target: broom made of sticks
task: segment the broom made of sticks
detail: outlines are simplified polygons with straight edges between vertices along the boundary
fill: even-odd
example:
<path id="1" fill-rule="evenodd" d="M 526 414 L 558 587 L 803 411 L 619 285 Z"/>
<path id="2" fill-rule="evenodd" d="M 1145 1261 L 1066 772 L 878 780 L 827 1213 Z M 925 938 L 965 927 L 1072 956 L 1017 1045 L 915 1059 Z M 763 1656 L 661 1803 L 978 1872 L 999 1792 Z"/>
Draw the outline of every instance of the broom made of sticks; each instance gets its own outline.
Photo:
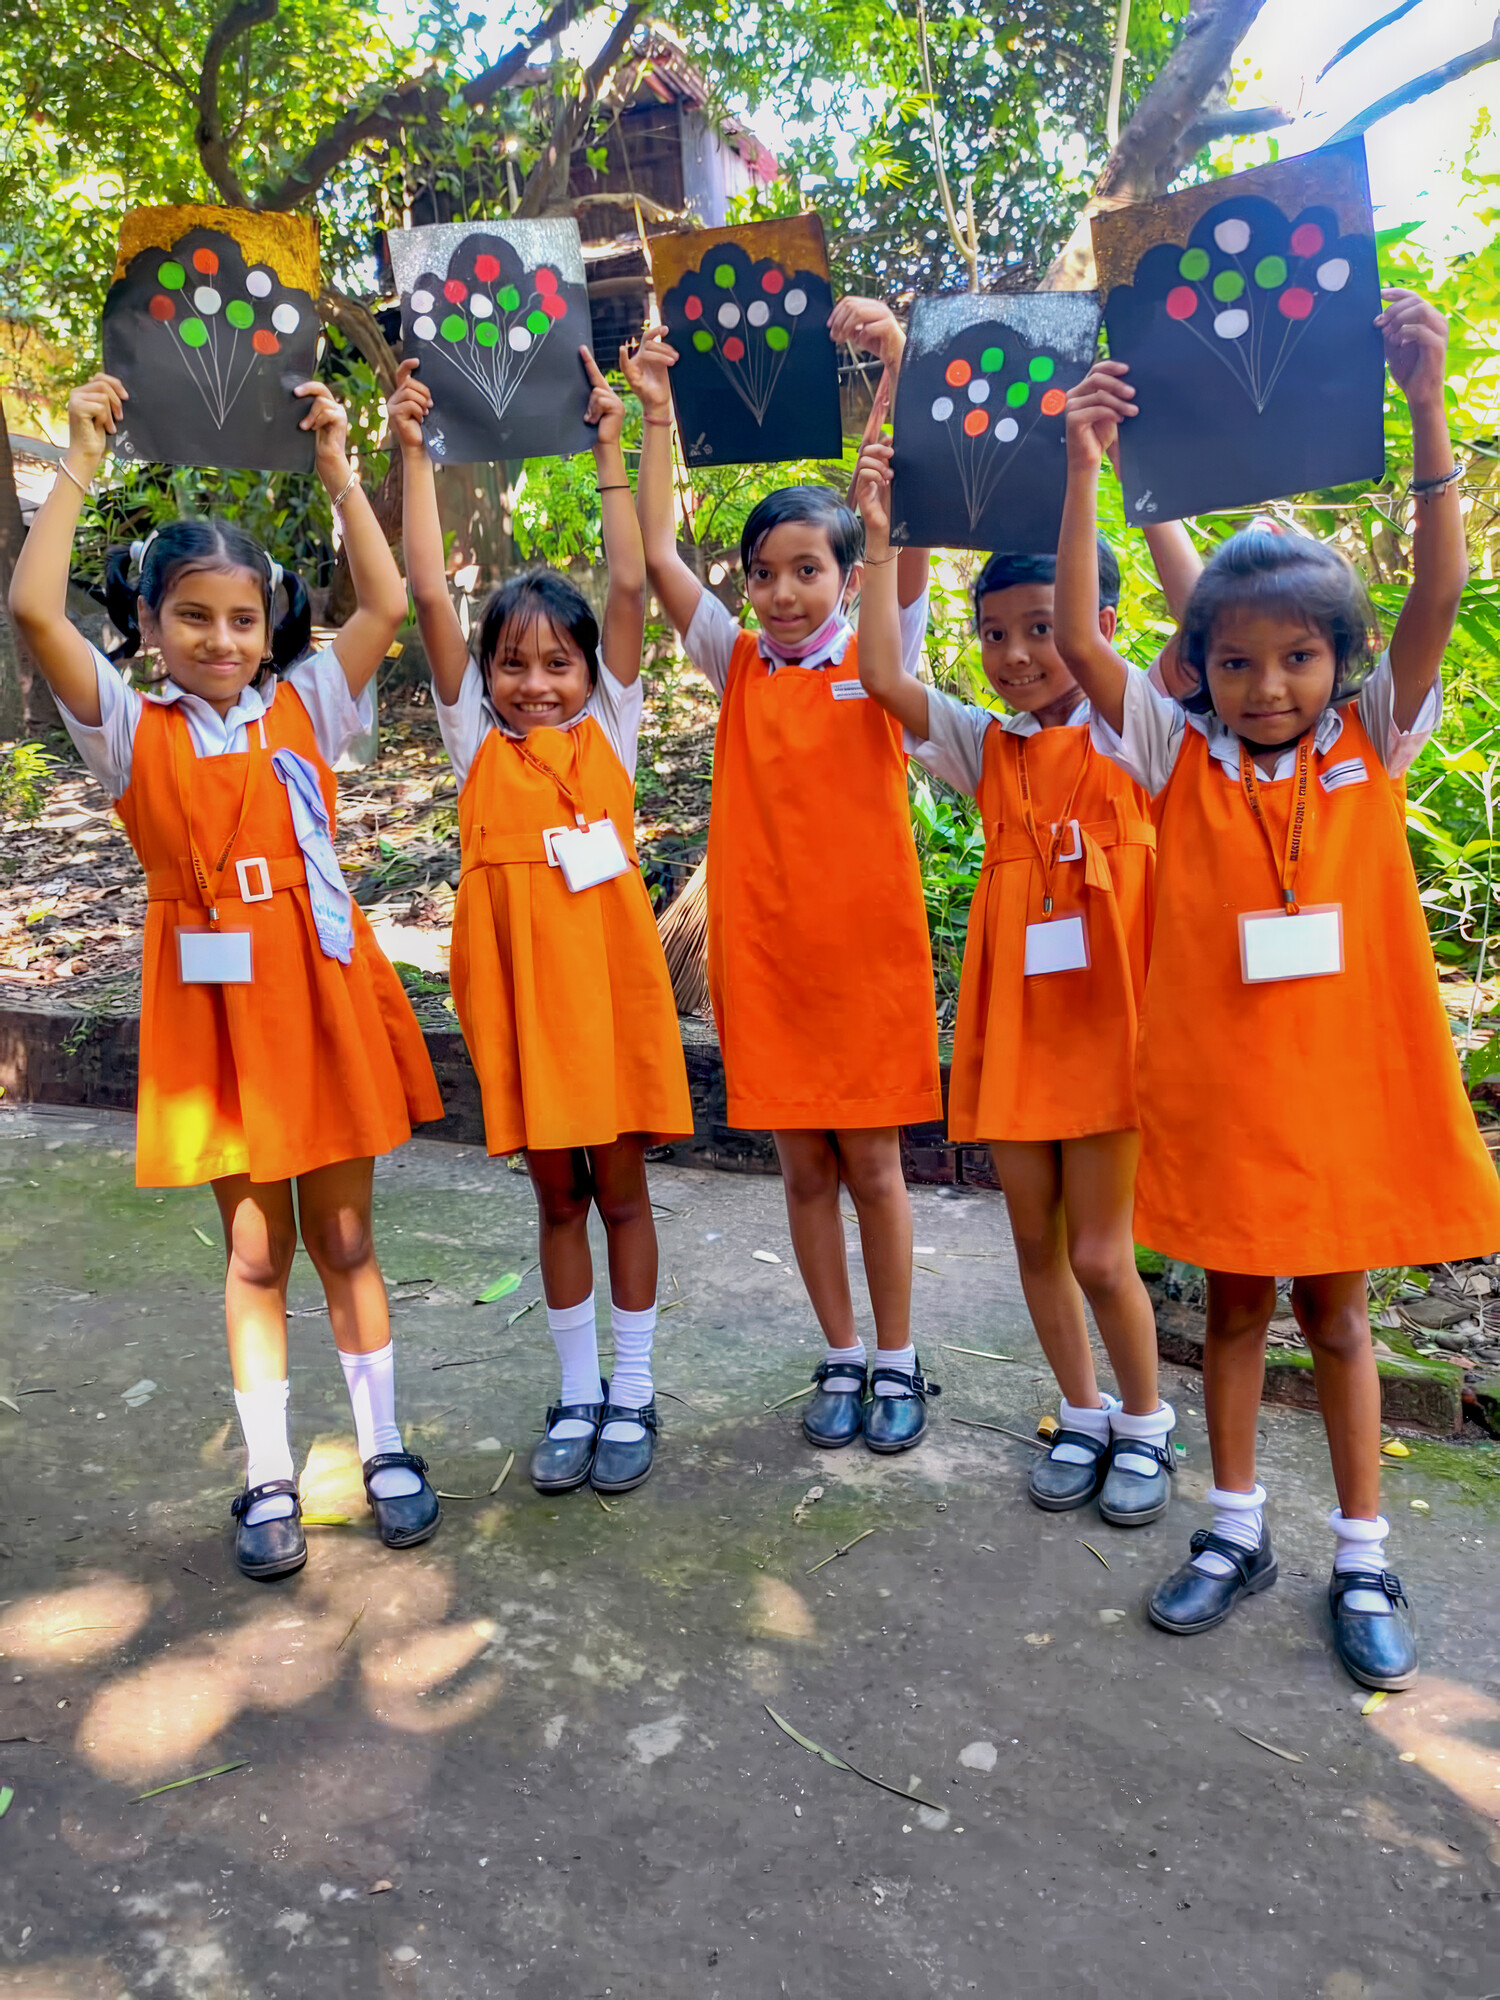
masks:
<path id="1" fill-rule="evenodd" d="M 670 903 L 659 919 L 659 932 L 670 975 L 678 1015 L 709 1015 L 711 1009 L 707 969 L 707 942 L 708 920 L 706 861 L 699 864 L 675 899 Z"/>

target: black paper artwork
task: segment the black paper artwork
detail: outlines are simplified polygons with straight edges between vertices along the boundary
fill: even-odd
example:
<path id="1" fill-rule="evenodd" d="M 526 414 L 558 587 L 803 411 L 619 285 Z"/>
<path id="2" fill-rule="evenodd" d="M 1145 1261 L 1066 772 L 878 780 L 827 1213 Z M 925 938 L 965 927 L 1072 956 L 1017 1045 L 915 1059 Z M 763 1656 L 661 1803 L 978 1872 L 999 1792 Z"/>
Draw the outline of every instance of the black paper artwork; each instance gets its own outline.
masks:
<path id="1" fill-rule="evenodd" d="M 1056 550 L 1066 483 L 1064 416 L 1067 391 L 1081 379 L 1094 359 L 1100 313 L 1094 293 L 973 295 L 918 299 L 913 307 L 898 384 L 894 430 L 892 541 L 897 544 L 1046 554 Z"/>
<path id="2" fill-rule="evenodd" d="M 575 221 L 563 218 L 432 225 L 388 233 L 389 254 L 401 299 L 403 352 L 420 360 L 419 378 L 434 398 L 424 430 L 429 453 L 437 463 L 478 463 L 575 454 L 591 448 L 595 433 L 583 420 L 591 388 L 578 350 L 591 345 L 589 308 L 579 232 Z"/>

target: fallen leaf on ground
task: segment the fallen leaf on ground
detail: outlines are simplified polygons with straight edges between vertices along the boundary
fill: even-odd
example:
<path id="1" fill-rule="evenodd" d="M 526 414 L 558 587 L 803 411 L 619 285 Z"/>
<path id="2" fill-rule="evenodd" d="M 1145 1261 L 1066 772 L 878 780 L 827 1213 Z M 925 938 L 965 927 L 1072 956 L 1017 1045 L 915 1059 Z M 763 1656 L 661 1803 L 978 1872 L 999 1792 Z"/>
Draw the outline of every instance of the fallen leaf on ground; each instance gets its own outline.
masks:
<path id="1" fill-rule="evenodd" d="M 249 1760 L 237 1760 L 190 1776 L 155 1787 L 137 1796 L 134 1802 L 141 1802 L 172 1790 L 190 1786 L 245 1767 Z"/>
<path id="2" fill-rule="evenodd" d="M 814 1742 L 797 1730 L 774 1710 L 765 1704 L 767 1713 L 779 1728 L 801 1747 L 815 1755 L 834 1768 L 848 1772 L 881 1789 L 910 1802 L 921 1804 L 921 1800 L 915 1800 L 911 1792 L 894 1786 L 863 1771 Z"/>
<path id="3" fill-rule="evenodd" d="M 1388 1697 L 1387 1691 L 1381 1690 L 1372 1694 L 1363 1704 L 1360 1712 L 1362 1716 L 1369 1716 L 1383 1706 Z"/>
<path id="4" fill-rule="evenodd" d="M 383 1878 L 371 1886 L 367 1893 L 372 1896 L 392 1891 L 395 1887 L 392 1881 Z"/>
<path id="5" fill-rule="evenodd" d="M 775 1265 L 781 1264 L 783 1260 L 775 1253 L 764 1250 L 757 1250 L 752 1253 L 754 1260 Z"/>
<path id="6" fill-rule="evenodd" d="M 492 1303 L 507 1296 L 519 1287 L 521 1280 L 520 1272 L 507 1272 L 487 1286 L 476 1297 L 473 1303 L 480 1304 Z"/>
<path id="7" fill-rule="evenodd" d="M 1412 1510 L 1422 1512 L 1430 1512 L 1430 1506 L 1428 1502 L 1422 1499 L 1412 1499 L 1409 1504 Z"/>
<path id="8" fill-rule="evenodd" d="M 204 1246 L 211 1248 L 215 1247 L 213 1239 L 200 1227 L 193 1225 L 192 1232 Z"/>
<path id="9" fill-rule="evenodd" d="M 1399 1439 L 1392 1439 L 1382 1443 L 1381 1450 L 1383 1455 L 1397 1459 L 1410 1457 L 1409 1447 Z"/>
<path id="10" fill-rule="evenodd" d="M 1303 1760 L 1301 1755 L 1279 1747 L 1256 1736 L 1250 1732 L 1236 1725 L 1236 1732 L 1246 1740 L 1284 1761 L 1300 1764 Z"/>
<path id="11" fill-rule="evenodd" d="M 14 1796 L 14 1789 L 9 1786 L 0 1786 L 0 1818 L 3 1818 L 8 1811 Z"/>
<path id="12" fill-rule="evenodd" d="M 488 1492 L 492 1496 L 497 1493 L 507 1477 L 515 1462 L 515 1452 L 511 1451 Z"/>

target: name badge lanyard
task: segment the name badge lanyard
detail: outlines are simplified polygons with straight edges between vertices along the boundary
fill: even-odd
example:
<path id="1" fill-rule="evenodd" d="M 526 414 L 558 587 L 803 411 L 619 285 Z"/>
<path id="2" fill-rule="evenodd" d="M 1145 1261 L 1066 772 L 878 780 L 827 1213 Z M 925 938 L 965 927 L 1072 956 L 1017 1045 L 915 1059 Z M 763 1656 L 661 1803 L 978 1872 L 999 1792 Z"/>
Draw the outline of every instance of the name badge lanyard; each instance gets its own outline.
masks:
<path id="1" fill-rule="evenodd" d="M 1052 825 L 1045 851 L 1036 824 L 1027 767 L 1026 738 L 1016 737 L 1018 779 L 1025 828 L 1036 851 L 1043 878 L 1043 914 L 1050 918 L 1053 909 L 1052 878 L 1065 833 L 1074 817 L 1073 809 L 1088 765 L 1089 744 L 1085 733 L 1084 754 L 1060 820 Z"/>
<path id="2" fill-rule="evenodd" d="M 1305 736 L 1299 744 L 1295 796 L 1292 810 L 1289 815 L 1284 854 L 1279 858 L 1262 806 L 1253 760 L 1246 748 L 1241 747 L 1241 781 L 1248 805 L 1264 837 L 1281 894 L 1285 915 L 1294 916 L 1298 911 L 1295 888 L 1304 846 L 1311 755 L 1308 740 Z"/>
<path id="3" fill-rule="evenodd" d="M 529 752 L 523 741 L 511 739 L 517 754 L 532 768 L 554 783 L 573 811 L 578 828 L 587 829 L 590 824 L 580 805 L 578 797 L 569 783 L 557 770 Z"/>
<path id="4" fill-rule="evenodd" d="M 249 812 L 262 771 L 264 757 L 251 747 L 247 728 L 246 773 L 238 816 L 212 870 L 206 865 L 194 834 L 191 802 L 194 768 L 198 760 L 191 744 L 189 727 L 184 715 L 181 729 L 175 735 L 174 768 L 179 802 L 187 829 L 191 861 L 198 888 L 207 910 L 210 929 L 219 930 L 218 896 L 230 854 L 239 838 Z"/>

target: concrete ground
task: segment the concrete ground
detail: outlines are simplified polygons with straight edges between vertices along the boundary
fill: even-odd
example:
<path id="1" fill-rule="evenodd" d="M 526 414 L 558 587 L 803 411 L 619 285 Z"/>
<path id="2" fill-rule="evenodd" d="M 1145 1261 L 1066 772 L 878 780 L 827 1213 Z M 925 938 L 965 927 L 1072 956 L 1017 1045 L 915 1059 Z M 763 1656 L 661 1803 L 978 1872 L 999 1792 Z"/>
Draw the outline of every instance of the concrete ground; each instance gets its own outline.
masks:
<path id="1" fill-rule="evenodd" d="M 311 1508 L 350 1523 L 310 1528 L 307 1570 L 283 1585 L 254 1586 L 233 1570 L 225 1527 L 242 1468 L 223 1347 L 216 1217 L 209 1193 L 134 1189 L 129 1121 L 104 1114 L 0 1110 L 0 1783 L 15 1794 L 0 1824 L 0 1993 L 35 2000 L 420 1995 L 436 2000 L 703 2000 L 1035 1993 L 1117 2000 L 1474 2000 L 1500 1992 L 1500 1485 L 1497 1449 L 1420 1445 L 1387 1476 L 1394 1556 L 1423 1622 L 1424 1679 L 1368 1716 L 1329 1653 L 1324 1612 L 1331 1479 L 1316 1417 L 1267 1408 L 1262 1436 L 1283 1580 L 1213 1635 L 1175 1641 L 1147 1627 L 1141 1601 L 1203 1518 L 1208 1473 L 1199 1379 L 1168 1371 L 1186 1453 L 1168 1519 L 1133 1536 L 1025 1504 L 1026 1443 L 952 1421 L 964 1416 L 1029 1432 L 1049 1395 L 995 1196 L 917 1190 L 919 1344 L 945 1389 L 923 1448 L 898 1461 L 807 1448 L 793 1402 L 821 1346 L 793 1267 L 778 1182 L 660 1167 L 665 1435 L 652 1482 L 606 1509 L 590 1492 L 548 1501 L 530 1490 L 524 1463 L 554 1372 L 537 1293 L 528 1183 L 473 1151 L 420 1141 L 379 1166 L 379 1231 L 396 1313 L 402 1415 L 450 1499 L 438 1539 L 409 1555 L 384 1552 L 366 1524 L 342 1382 L 306 1259 L 294 1279 L 293 1422 Z M 830 1766 L 774 1726 L 767 1704 L 804 1735 L 910 1798 Z M 506 1270 L 528 1274 L 498 1305 L 470 1302 Z M 139 1793 L 229 1763 L 240 1768 L 145 1800 Z"/>

